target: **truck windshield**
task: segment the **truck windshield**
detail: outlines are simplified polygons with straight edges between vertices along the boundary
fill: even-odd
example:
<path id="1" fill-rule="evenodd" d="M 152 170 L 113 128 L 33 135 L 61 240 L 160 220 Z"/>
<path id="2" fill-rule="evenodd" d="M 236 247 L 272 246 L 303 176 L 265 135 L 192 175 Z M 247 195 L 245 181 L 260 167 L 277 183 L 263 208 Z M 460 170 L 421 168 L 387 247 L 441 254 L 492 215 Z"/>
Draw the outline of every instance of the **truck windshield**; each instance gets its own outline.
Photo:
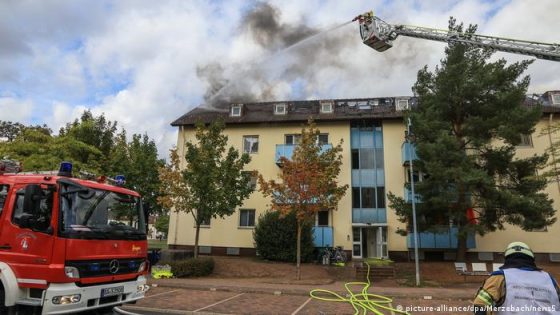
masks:
<path id="1" fill-rule="evenodd" d="M 74 183 L 61 183 L 60 197 L 61 221 L 61 236 L 72 238 L 103 239 L 129 239 L 138 240 L 146 238 L 144 215 L 140 197 L 104 190 L 90 188 Z"/>

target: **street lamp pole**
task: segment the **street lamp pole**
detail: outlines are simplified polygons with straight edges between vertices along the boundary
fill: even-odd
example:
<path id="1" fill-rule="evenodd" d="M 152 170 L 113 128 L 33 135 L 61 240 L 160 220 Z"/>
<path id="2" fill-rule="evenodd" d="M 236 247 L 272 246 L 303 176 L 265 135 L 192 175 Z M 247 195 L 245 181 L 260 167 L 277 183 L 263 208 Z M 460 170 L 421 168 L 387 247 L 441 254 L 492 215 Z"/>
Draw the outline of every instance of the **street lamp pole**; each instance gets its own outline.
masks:
<path id="1" fill-rule="evenodd" d="M 416 286 L 420 286 L 420 273 L 419 266 L 418 243 L 418 238 L 416 216 L 416 203 L 415 188 L 413 172 L 412 144 L 411 137 L 412 137 L 411 130 L 411 119 L 408 117 L 406 140 L 409 145 L 408 148 L 408 154 L 410 173 L 411 195 L 412 193 L 411 199 L 412 211 L 413 223 L 414 245 L 415 273 L 416 271 Z"/>

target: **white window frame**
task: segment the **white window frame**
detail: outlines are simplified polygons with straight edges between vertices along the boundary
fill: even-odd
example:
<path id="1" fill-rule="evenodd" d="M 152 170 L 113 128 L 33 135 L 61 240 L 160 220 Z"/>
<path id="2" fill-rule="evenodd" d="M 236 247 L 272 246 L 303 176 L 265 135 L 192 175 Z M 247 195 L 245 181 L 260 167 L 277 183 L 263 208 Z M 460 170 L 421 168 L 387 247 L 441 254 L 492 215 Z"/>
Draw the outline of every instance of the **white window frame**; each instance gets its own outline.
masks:
<path id="1" fill-rule="evenodd" d="M 320 102 L 320 112 L 323 113 L 333 113 L 334 111 L 334 102 L 330 101 L 325 101 L 327 102 Z"/>
<path id="2" fill-rule="evenodd" d="M 521 147 L 533 147 L 532 135 L 530 134 L 522 134 L 520 135 L 521 141 L 518 146 Z"/>
<path id="3" fill-rule="evenodd" d="M 258 153 L 259 136 L 257 135 L 244 135 L 243 138 L 243 152 L 246 153 L 250 154 L 254 154 Z M 256 138 L 256 142 L 251 143 L 248 151 L 245 145 L 247 137 L 248 138 Z M 253 149 L 253 144 L 256 143 L 256 149 L 255 151 L 251 150 Z"/>
<path id="4" fill-rule="evenodd" d="M 552 100 L 552 104 L 555 105 L 560 105 L 560 93 L 555 93 L 551 95 Z"/>
<path id="5" fill-rule="evenodd" d="M 409 100 L 407 99 L 397 99 L 396 102 L 396 110 L 399 111 L 408 110 L 409 108 Z M 404 103 L 401 103 L 402 102 Z"/>
<path id="6" fill-rule="evenodd" d="M 246 176 L 250 178 L 249 186 L 254 192 L 256 189 L 258 180 L 257 176 L 254 175 L 255 173 L 251 171 L 242 171 L 243 176 Z"/>
<path id="7" fill-rule="evenodd" d="M 283 142 L 287 145 L 296 145 L 300 143 L 301 139 L 301 134 L 285 134 L 285 142 Z M 288 143 L 288 137 L 291 137 L 292 141 L 292 143 Z"/>
<path id="8" fill-rule="evenodd" d="M 230 115 L 232 117 L 241 117 L 242 111 L 242 104 L 236 104 L 238 105 L 233 105 L 231 106 Z"/>
<path id="9" fill-rule="evenodd" d="M 287 113 L 287 104 L 285 103 L 279 103 L 274 105 L 274 114 L 277 115 L 286 115 Z M 283 110 L 280 110 L 281 109 Z"/>
<path id="10" fill-rule="evenodd" d="M 256 210 L 254 209 L 240 209 L 239 212 L 239 221 L 238 221 L 240 229 L 241 228 L 253 228 L 255 227 L 256 219 Z M 243 217 L 242 214 L 244 212 L 248 212 L 246 213 L 253 212 L 253 225 L 249 225 L 249 214 L 247 214 L 246 221 L 248 222 L 242 222 Z M 242 225 L 242 223 L 246 223 L 248 225 Z"/>

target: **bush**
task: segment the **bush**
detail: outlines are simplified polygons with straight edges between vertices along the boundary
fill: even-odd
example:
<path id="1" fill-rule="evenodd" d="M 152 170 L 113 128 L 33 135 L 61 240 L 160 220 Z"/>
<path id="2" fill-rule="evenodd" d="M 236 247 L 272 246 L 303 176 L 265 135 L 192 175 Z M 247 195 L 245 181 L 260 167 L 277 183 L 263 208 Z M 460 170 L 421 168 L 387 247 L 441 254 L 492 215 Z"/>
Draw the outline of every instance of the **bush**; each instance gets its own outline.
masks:
<path id="1" fill-rule="evenodd" d="M 261 257 L 268 260 L 277 261 L 296 262 L 297 230 L 297 223 L 295 214 L 290 214 L 282 218 L 277 211 L 268 211 L 260 216 L 253 233 L 256 250 Z M 313 253 L 314 249 L 312 227 L 309 223 L 302 227 L 301 248 L 301 262 L 309 262 L 314 258 Z"/>
<path id="2" fill-rule="evenodd" d="M 201 257 L 197 258 L 192 258 L 184 260 L 179 260 L 160 262 L 159 265 L 170 265 L 174 277 L 182 278 L 185 277 L 193 277 L 208 276 L 213 272 L 214 268 L 214 260 L 210 257 Z"/>

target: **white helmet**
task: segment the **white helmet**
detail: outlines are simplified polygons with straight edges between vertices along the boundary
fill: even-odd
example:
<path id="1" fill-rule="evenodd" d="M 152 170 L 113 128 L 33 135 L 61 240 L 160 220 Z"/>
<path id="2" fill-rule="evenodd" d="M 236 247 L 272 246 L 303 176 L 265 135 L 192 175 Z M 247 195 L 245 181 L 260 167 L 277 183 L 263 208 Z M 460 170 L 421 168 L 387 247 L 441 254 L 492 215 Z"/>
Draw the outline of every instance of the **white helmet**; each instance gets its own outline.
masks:
<path id="1" fill-rule="evenodd" d="M 521 253 L 531 257 L 534 258 L 534 255 L 532 251 L 528 245 L 522 242 L 511 242 L 507 247 L 504 253 L 505 258 L 506 257 L 512 254 L 517 253 Z"/>

